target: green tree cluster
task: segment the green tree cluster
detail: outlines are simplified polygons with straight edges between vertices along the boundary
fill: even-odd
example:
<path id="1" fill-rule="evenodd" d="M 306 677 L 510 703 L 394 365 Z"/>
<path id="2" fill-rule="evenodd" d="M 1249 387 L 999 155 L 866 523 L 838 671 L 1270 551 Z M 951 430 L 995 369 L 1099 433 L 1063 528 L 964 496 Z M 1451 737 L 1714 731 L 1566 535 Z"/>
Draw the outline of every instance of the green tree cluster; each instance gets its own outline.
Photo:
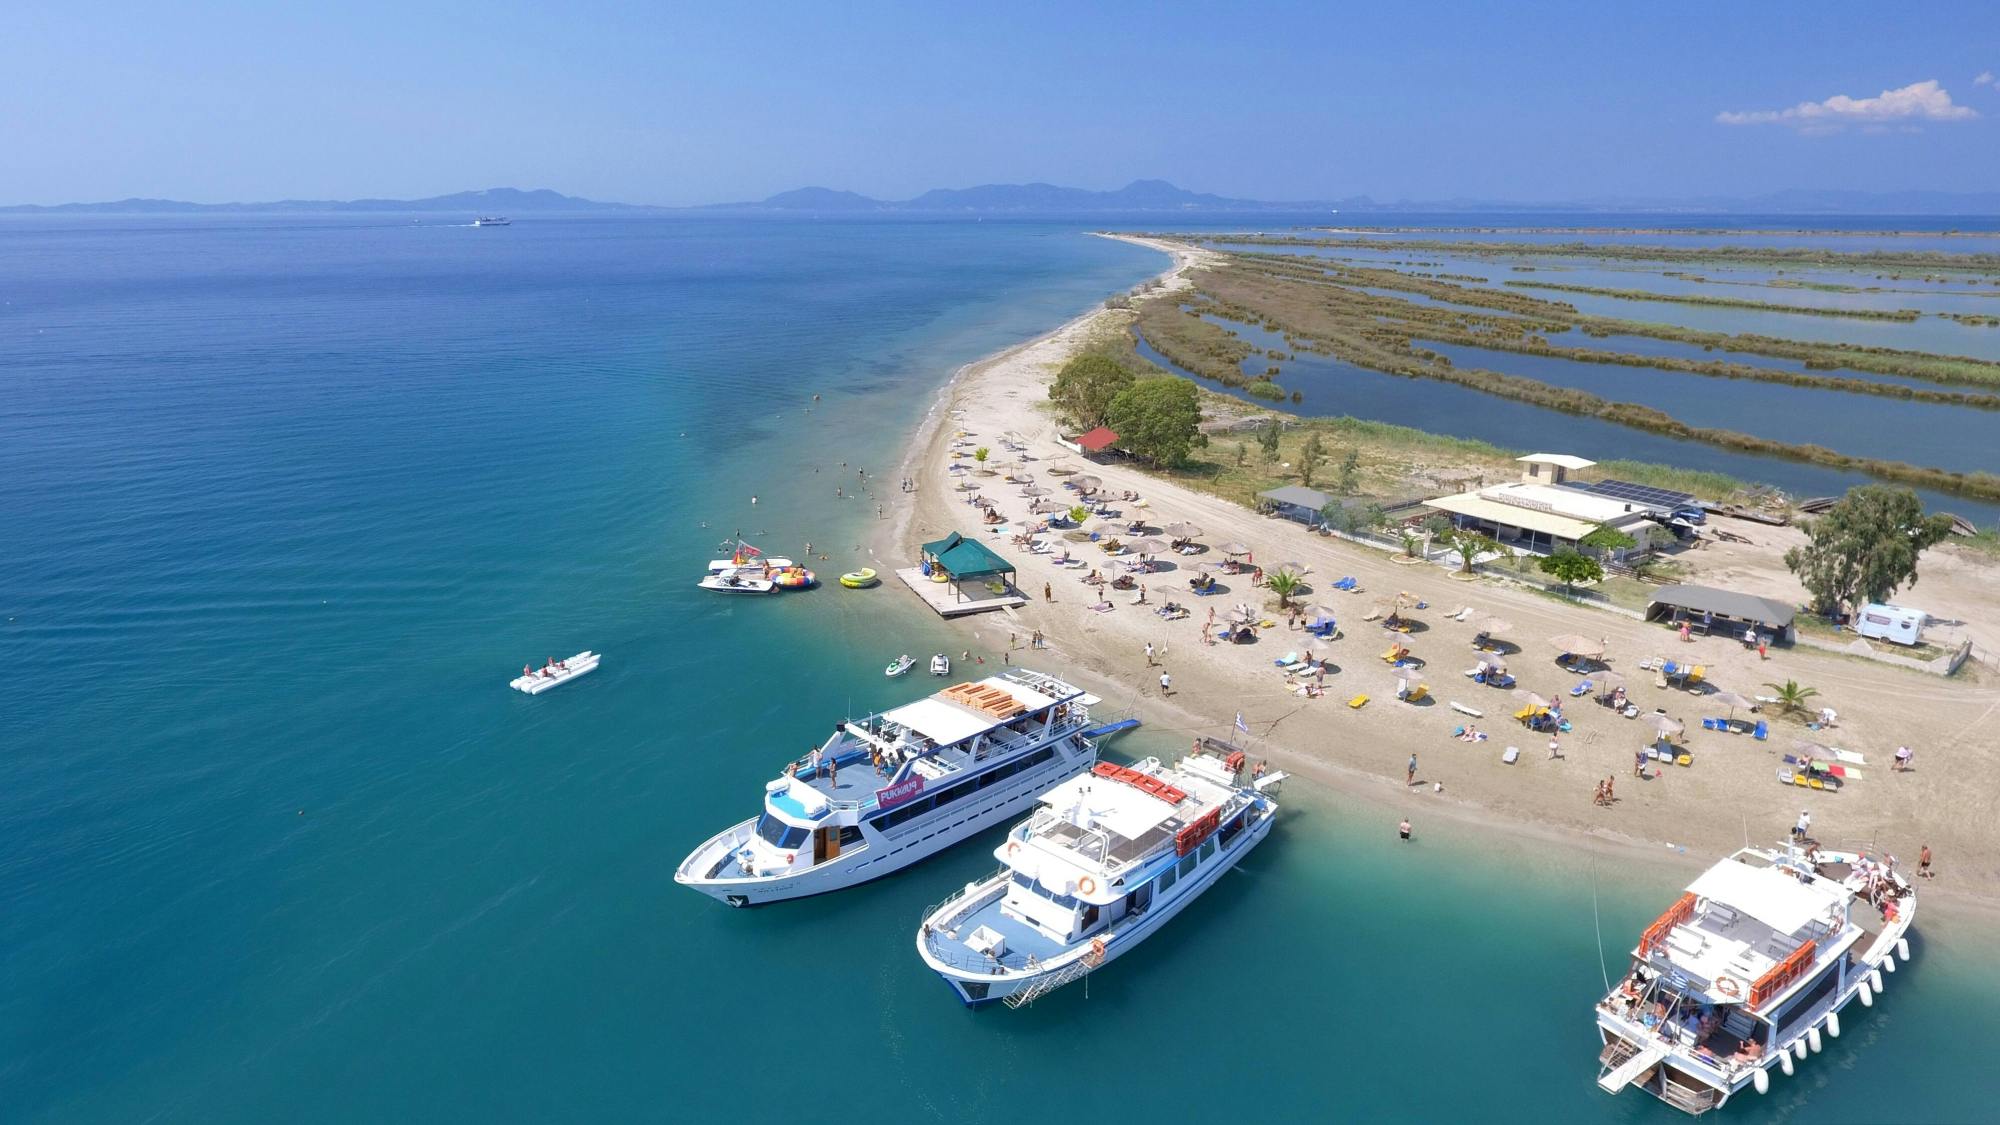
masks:
<path id="1" fill-rule="evenodd" d="M 1086 353 L 1067 361 L 1050 385 L 1048 395 L 1060 412 L 1079 428 L 1087 430 L 1107 424 L 1110 406 L 1117 395 L 1134 384 L 1136 376 L 1112 357 L 1096 353 Z"/>
<path id="2" fill-rule="evenodd" d="M 1596 559 L 1565 548 L 1541 559 L 1538 565 L 1540 570 L 1562 582 L 1566 593 L 1573 593 L 1574 587 L 1578 582 L 1595 582 L 1601 580 L 1604 574 L 1603 568 Z"/>
<path id="3" fill-rule="evenodd" d="M 1834 612 L 1888 599 L 1899 587 L 1916 583 L 1920 552 L 1942 540 L 1952 529 L 1950 516 L 1925 514 L 1920 500 L 1910 488 L 1873 484 L 1855 487 L 1819 517 L 1804 524 L 1809 543 L 1788 550 L 1783 561 L 1815 599 L 1817 609 Z"/>
<path id="4" fill-rule="evenodd" d="M 1139 381 L 1118 392 L 1109 405 L 1104 423 L 1118 433 L 1123 447 L 1137 457 L 1161 466 L 1175 466 L 1183 463 L 1194 446 L 1206 445 L 1206 437 L 1198 430 L 1201 417 L 1197 388 L 1193 382 L 1175 376 Z"/>

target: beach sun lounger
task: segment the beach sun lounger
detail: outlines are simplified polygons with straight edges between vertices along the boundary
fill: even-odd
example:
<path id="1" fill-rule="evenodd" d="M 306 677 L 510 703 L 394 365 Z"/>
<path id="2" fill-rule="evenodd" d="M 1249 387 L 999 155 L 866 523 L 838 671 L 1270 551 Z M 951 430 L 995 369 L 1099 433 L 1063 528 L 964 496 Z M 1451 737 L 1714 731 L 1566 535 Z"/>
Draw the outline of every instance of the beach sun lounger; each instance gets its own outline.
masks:
<path id="1" fill-rule="evenodd" d="M 1349 700 L 1348 705 L 1351 709 L 1359 709 L 1366 705 L 1369 701 L 1369 696 L 1365 694 L 1361 694 L 1356 696 Z"/>
<path id="2" fill-rule="evenodd" d="M 1455 711 L 1473 717 L 1483 717 L 1483 711 L 1476 709 L 1455 701 L 1448 705 Z"/>

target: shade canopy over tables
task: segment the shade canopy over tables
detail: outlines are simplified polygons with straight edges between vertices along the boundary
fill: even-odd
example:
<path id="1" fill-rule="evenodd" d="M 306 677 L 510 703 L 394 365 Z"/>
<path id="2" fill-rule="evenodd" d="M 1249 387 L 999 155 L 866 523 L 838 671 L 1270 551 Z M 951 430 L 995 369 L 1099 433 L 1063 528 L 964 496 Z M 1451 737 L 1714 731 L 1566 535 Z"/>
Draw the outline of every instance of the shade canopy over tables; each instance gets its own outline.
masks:
<path id="1" fill-rule="evenodd" d="M 1229 556 L 1242 556 L 1250 553 L 1250 547 L 1238 541 L 1231 541 L 1219 545 L 1217 549 L 1222 553 Z"/>
<path id="2" fill-rule="evenodd" d="M 1148 537 L 1134 540 L 1127 544 L 1128 550 L 1134 553 L 1142 555 L 1152 555 L 1161 553 L 1167 550 L 1169 545 L 1163 540 Z"/>
<path id="3" fill-rule="evenodd" d="M 1591 639 L 1578 634 L 1564 634 L 1550 638 L 1549 643 L 1561 652 L 1589 658 L 1602 658 L 1607 648 L 1601 639 Z"/>
<path id="4" fill-rule="evenodd" d="M 1099 477 L 1087 474 L 1074 476 L 1069 483 L 1078 491 L 1086 493 L 1098 491 L 1102 486 L 1103 482 Z"/>
<path id="5" fill-rule="evenodd" d="M 962 600 L 965 596 L 960 586 L 966 580 L 992 579 L 1006 582 L 1009 586 L 1013 584 L 1016 568 L 981 542 L 966 538 L 955 532 L 944 538 L 921 544 L 922 559 L 926 567 L 940 571 L 946 575 L 956 597 Z"/>
<path id="6" fill-rule="evenodd" d="M 1175 539 L 1193 539 L 1198 538 L 1203 534 L 1203 530 L 1200 526 L 1188 521 L 1178 521 L 1165 525 L 1163 532 Z"/>
<path id="7" fill-rule="evenodd" d="M 1650 595 L 1646 615 L 1648 620 L 1692 620 L 1720 618 L 1728 622 L 1754 626 L 1774 633 L 1785 643 L 1794 642 L 1794 608 L 1784 603 L 1763 597 L 1698 585 L 1675 585 L 1658 588 Z"/>

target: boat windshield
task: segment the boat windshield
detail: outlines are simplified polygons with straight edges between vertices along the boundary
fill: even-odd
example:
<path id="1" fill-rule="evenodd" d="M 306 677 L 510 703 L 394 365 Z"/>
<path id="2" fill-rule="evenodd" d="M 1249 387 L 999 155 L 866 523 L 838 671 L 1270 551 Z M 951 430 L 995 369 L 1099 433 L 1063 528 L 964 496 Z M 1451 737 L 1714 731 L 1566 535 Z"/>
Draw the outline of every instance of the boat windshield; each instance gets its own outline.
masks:
<path id="1" fill-rule="evenodd" d="M 786 849 L 795 849 L 805 842 L 808 834 L 808 829 L 787 824 L 766 811 L 759 819 L 756 829 L 757 835 L 775 847 Z"/>

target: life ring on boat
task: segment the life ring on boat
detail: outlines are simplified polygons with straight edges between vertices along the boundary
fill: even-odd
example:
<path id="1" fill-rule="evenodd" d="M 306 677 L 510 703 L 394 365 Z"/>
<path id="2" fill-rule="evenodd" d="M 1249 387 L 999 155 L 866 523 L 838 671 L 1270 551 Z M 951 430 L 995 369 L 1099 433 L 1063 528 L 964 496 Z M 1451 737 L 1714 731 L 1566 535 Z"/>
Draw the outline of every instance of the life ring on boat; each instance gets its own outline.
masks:
<path id="1" fill-rule="evenodd" d="M 1728 976 L 1718 976 L 1713 983 L 1713 989 L 1717 995 L 1733 1000 L 1741 997 L 1742 993 L 1741 985 L 1735 979 Z"/>
<path id="2" fill-rule="evenodd" d="M 1016 841 L 1009 841 L 1005 848 L 1006 854 L 1011 855 L 1017 853 L 1020 849 L 1020 844 Z"/>
<path id="3" fill-rule="evenodd" d="M 795 853 L 786 853 L 785 860 L 788 866 L 795 861 Z"/>
<path id="4" fill-rule="evenodd" d="M 1090 876 L 1086 875 L 1078 881 L 1078 891 L 1082 894 L 1088 895 L 1093 894 L 1097 891 L 1097 885 L 1094 879 Z"/>

